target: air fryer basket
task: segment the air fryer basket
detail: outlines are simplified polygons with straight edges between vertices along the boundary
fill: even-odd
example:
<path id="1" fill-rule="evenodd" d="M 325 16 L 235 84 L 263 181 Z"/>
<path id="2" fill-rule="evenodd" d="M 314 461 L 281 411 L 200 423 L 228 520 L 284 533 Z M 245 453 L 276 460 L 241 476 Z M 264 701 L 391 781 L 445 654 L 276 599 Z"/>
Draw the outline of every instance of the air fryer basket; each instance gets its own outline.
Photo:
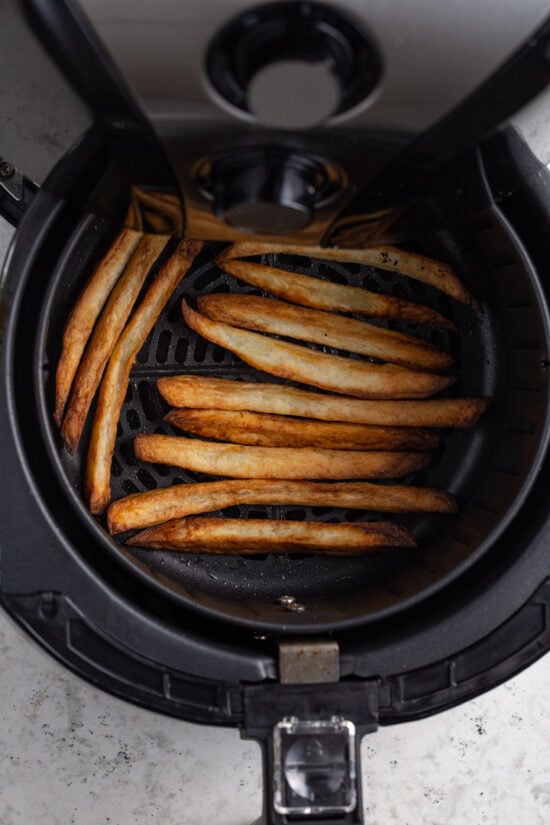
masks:
<path id="1" fill-rule="evenodd" d="M 286 256 L 268 257 L 266 261 L 338 282 L 363 286 L 434 306 L 456 322 L 458 333 L 392 322 L 390 326 L 424 336 L 454 355 L 458 379 L 448 394 L 491 397 L 491 408 L 473 430 L 447 430 L 429 468 L 404 479 L 404 483 L 425 484 L 451 491 L 461 504 L 458 516 L 406 515 L 395 519 L 410 528 L 419 543 L 416 550 L 386 549 L 365 557 L 341 558 L 265 555 L 252 558 L 194 555 L 124 548 L 126 534 L 111 540 L 101 524 L 93 522 L 99 543 L 134 573 L 168 595 L 207 613 L 242 624 L 301 631 L 351 625 L 380 618 L 433 592 L 455 578 L 484 553 L 520 507 L 532 481 L 547 436 L 546 310 L 533 272 L 515 248 L 511 235 L 487 213 L 473 228 L 435 233 L 419 250 L 450 263 L 484 306 L 477 315 L 431 288 L 407 278 L 352 264 L 334 264 Z M 172 298 L 138 356 L 122 412 L 112 471 L 112 494 L 115 499 L 132 492 L 179 483 L 209 480 L 213 477 L 135 461 L 131 442 L 137 432 L 172 432 L 162 420 L 167 408 L 154 387 L 160 375 L 188 373 L 255 380 L 277 380 L 256 372 L 229 353 L 186 330 L 180 311 L 181 298 L 217 291 L 256 292 L 219 270 L 212 262 L 220 246 L 208 243 Z M 80 497 L 87 439 L 74 459 L 64 450 L 52 419 L 54 379 L 64 324 L 70 309 L 91 270 L 112 239 L 113 229 L 96 218 L 87 218 L 76 231 L 68 251 L 54 273 L 42 313 L 37 348 L 38 386 L 49 453 L 71 501 L 84 519 L 91 520 Z M 374 513 L 340 509 L 242 506 L 221 511 L 219 515 L 345 521 L 378 517 Z M 288 614 L 276 600 L 289 593 L 306 606 L 303 613 Z"/>

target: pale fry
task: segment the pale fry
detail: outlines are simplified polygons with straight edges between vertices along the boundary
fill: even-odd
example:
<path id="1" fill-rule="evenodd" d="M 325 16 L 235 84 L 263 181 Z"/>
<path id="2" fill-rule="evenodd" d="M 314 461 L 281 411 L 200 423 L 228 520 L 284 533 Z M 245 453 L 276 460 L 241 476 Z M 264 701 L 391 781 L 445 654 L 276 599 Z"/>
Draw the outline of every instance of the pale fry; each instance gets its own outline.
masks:
<path id="1" fill-rule="evenodd" d="M 180 519 L 144 530 L 125 543 L 129 545 L 184 552 L 232 555 L 274 553 L 318 553 L 342 556 L 358 555 L 384 547 L 415 547 L 416 543 L 410 533 L 404 528 L 388 522 L 375 522 L 330 524 L 316 522 L 196 517 Z"/>
<path id="2" fill-rule="evenodd" d="M 139 460 L 185 468 L 193 471 L 236 478 L 322 479 L 397 478 L 427 466 L 431 457 L 424 453 L 402 452 L 354 451 L 308 448 L 283 448 L 255 447 L 204 441 L 177 436 L 150 434 L 138 434 L 134 440 L 135 455 Z"/>
<path id="3" fill-rule="evenodd" d="M 96 321 L 110 293 L 140 241 L 141 234 L 129 229 L 123 229 L 118 235 L 105 255 L 97 265 L 72 310 L 64 329 L 62 351 L 56 374 L 56 400 L 54 416 L 57 423 L 60 425 L 73 380 L 84 350 Z"/>
<path id="4" fill-rule="evenodd" d="M 367 482 L 337 482 L 283 481 L 258 479 L 254 480 L 230 480 L 176 485 L 166 488 L 132 494 L 110 504 L 107 515 L 108 529 L 113 534 L 160 524 L 169 520 L 197 514 L 211 512 L 238 505 L 267 505 L 323 507 L 333 507 L 391 513 L 424 512 L 456 513 L 458 508 L 453 497 L 446 492 L 422 487 L 395 485 L 379 485 Z"/>
<path id="5" fill-rule="evenodd" d="M 167 243 L 167 237 L 149 235 L 142 238 L 129 263 L 113 289 L 95 327 L 74 379 L 68 407 L 63 422 L 62 432 L 65 443 L 70 452 L 74 453 L 77 449 L 88 412 L 108 359 L 124 327 L 149 271 Z"/>
<path id="6" fill-rule="evenodd" d="M 303 245 L 271 244 L 248 242 L 237 242 L 222 252 L 218 259 L 222 261 L 265 254 L 294 254 L 316 259 L 329 260 L 340 262 L 352 262 L 398 273 L 423 282 L 440 290 L 458 301 L 477 309 L 478 303 L 465 287 L 450 266 L 425 256 L 391 246 L 379 246 L 360 249 L 312 247 Z"/>
<path id="7" fill-rule="evenodd" d="M 287 271 L 283 269 L 247 261 L 219 258 L 216 259 L 217 265 L 232 276 L 292 303 L 323 310 L 360 314 L 373 317 L 381 317 L 443 327 L 455 330 L 455 325 L 441 314 L 430 308 L 402 299 L 379 294 L 360 287 L 335 284 L 329 281 L 307 275 Z"/>
<path id="8" fill-rule="evenodd" d="M 179 375 L 158 379 L 157 386 L 162 396 L 170 406 L 227 410 L 245 410 L 289 416 L 383 426 L 462 428 L 473 426 L 489 405 L 488 398 L 449 398 L 425 400 L 386 401 L 380 400 L 372 401 L 342 396 L 328 395 L 280 384 L 241 381 L 188 375 Z"/>
<path id="9" fill-rule="evenodd" d="M 274 375 L 336 392 L 363 398 L 425 398 L 447 388 L 455 378 L 414 371 L 388 364 L 374 364 L 323 353 L 298 345 L 285 342 L 210 320 L 194 311 L 182 300 L 182 311 L 187 324 L 206 339 L 230 350 L 251 366 Z"/>
<path id="10" fill-rule="evenodd" d="M 86 496 L 92 513 L 102 513 L 110 500 L 110 471 L 118 421 L 125 395 L 130 371 L 136 356 L 151 330 L 170 296 L 189 269 L 195 257 L 203 246 L 199 241 L 183 241 L 161 269 L 120 337 L 110 357 L 101 385 L 89 447 L 85 483 Z"/>
<path id="11" fill-rule="evenodd" d="M 207 438 L 246 445 L 269 447 L 312 447 L 351 450 L 425 451 L 437 448 L 440 437 L 434 431 L 401 427 L 388 427 L 315 421 L 244 411 L 228 411 L 213 409 L 175 409 L 166 414 L 165 421 L 184 431 Z"/>
<path id="12" fill-rule="evenodd" d="M 285 336 L 377 358 L 386 361 L 410 367 L 428 370 L 443 370 L 452 365 L 453 359 L 432 344 L 422 339 L 328 312 L 304 308 L 273 299 L 247 295 L 211 294 L 198 298 L 199 311 L 212 320 L 227 323 L 238 327 Z"/>

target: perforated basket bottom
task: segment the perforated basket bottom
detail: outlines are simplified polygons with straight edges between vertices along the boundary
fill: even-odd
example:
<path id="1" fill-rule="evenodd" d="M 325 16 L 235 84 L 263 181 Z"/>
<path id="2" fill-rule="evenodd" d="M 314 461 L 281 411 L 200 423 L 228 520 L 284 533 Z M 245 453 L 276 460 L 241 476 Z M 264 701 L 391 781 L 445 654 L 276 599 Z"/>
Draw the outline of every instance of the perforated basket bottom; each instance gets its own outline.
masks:
<path id="1" fill-rule="evenodd" d="M 393 580 L 418 557 L 415 550 L 385 549 L 357 558 L 264 554 L 252 557 L 205 556 L 134 548 L 132 554 L 169 588 L 199 602 L 234 607 L 237 602 L 272 603 L 283 593 L 332 605 L 332 615 L 347 615 L 351 599 L 363 601 L 372 593 L 371 609 L 377 609 L 382 591 L 387 599 L 399 600 L 402 591 Z M 182 280 L 137 358 L 122 411 L 112 469 L 112 499 L 118 499 L 127 494 L 176 484 L 215 480 L 214 477 L 165 466 L 140 463 L 134 458 L 132 440 L 138 432 L 179 434 L 162 420 L 169 409 L 156 390 L 157 378 L 171 374 L 192 374 L 292 384 L 253 370 L 229 352 L 202 339 L 184 325 L 180 307 L 182 297 L 192 304 L 198 295 L 216 292 L 264 294 L 222 272 L 212 262 L 222 245 L 206 244 L 190 273 Z M 454 396 L 502 396 L 503 352 L 497 331 L 498 324 L 493 312 L 472 313 L 443 294 L 412 279 L 354 264 L 325 263 L 302 257 L 266 255 L 263 262 L 340 283 L 363 287 L 432 306 L 454 321 L 460 333 L 403 323 L 372 319 L 372 323 L 424 337 L 454 356 L 457 381 L 447 393 Z M 498 407 L 474 430 L 443 432 L 442 443 L 427 470 L 408 476 L 400 483 L 432 486 L 451 491 L 461 502 L 470 498 L 494 447 L 495 423 L 499 418 Z M 389 518 L 408 527 L 422 549 L 436 546 L 455 521 L 455 516 L 406 514 L 394 517 L 379 513 L 328 508 L 238 506 L 211 515 L 337 522 Z M 57 282 L 57 297 L 53 304 L 49 342 L 49 363 L 56 363 L 62 326 L 85 278 L 109 242 L 104 229 L 96 220 L 86 228 L 73 256 L 66 261 Z M 486 271 L 466 245 L 440 234 L 423 251 L 452 263 L 481 300 L 492 290 Z M 65 472 L 72 486 L 82 489 L 85 452 L 72 458 L 60 447 Z M 423 570 L 431 584 L 440 573 Z M 122 547 L 127 534 L 113 539 Z M 82 442 L 87 444 L 90 420 Z M 50 395 L 54 391 L 50 374 Z"/>

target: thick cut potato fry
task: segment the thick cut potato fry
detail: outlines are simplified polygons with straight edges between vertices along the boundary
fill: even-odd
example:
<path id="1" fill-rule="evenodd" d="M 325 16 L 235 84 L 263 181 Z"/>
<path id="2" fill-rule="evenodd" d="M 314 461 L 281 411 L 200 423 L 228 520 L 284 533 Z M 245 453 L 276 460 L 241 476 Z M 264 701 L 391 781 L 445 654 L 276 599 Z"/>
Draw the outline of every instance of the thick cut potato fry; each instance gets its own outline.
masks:
<path id="1" fill-rule="evenodd" d="M 347 523 L 331 524 L 315 522 L 254 519 L 236 519 L 197 517 L 180 519 L 144 530 L 125 543 L 129 545 L 184 552 L 232 555 L 272 553 L 321 553 L 327 555 L 358 555 L 384 547 L 415 547 L 416 543 L 410 533 L 404 528 L 388 522 Z"/>
<path id="2" fill-rule="evenodd" d="M 379 485 L 367 482 L 336 482 L 284 481 L 257 479 L 253 480 L 229 480 L 201 483 L 179 484 L 166 488 L 132 494 L 111 503 L 107 514 L 108 530 L 114 534 L 147 527 L 185 516 L 211 512 L 236 505 L 267 505 L 325 507 L 335 507 L 391 513 L 422 512 L 456 513 L 458 508 L 454 498 L 445 492 L 428 488 L 398 485 Z"/>
<path id="3" fill-rule="evenodd" d="M 111 293 L 96 325 L 74 379 L 68 407 L 63 421 L 62 432 L 65 443 L 70 452 L 74 453 L 77 449 L 88 412 L 106 364 L 132 309 L 150 269 L 167 243 L 166 237 L 148 235 L 142 238 L 129 263 Z"/>
<path id="4" fill-rule="evenodd" d="M 136 356 L 174 290 L 189 269 L 195 257 L 203 246 L 199 241 L 182 241 L 161 269 L 119 339 L 111 355 L 102 381 L 92 429 L 86 468 L 85 491 L 91 512 L 95 514 L 103 512 L 110 500 L 110 471 L 118 421 L 125 395 L 130 371 Z"/>
<path id="5" fill-rule="evenodd" d="M 349 395 L 365 398 L 423 398 L 433 395 L 449 386 L 455 378 L 415 371 L 388 364 L 380 365 L 318 352 L 306 347 L 277 340 L 206 318 L 193 310 L 183 300 L 182 305 L 183 315 L 188 326 L 210 341 L 226 348 L 257 369 L 292 380 Z"/>
<path id="6" fill-rule="evenodd" d="M 139 434 L 134 440 L 135 455 L 139 460 L 176 466 L 199 472 L 238 478 L 325 479 L 380 478 L 396 478 L 427 466 L 431 457 L 423 453 L 388 452 L 372 451 L 357 452 L 310 448 L 284 448 L 254 447 L 203 441 L 183 437 L 152 434 Z"/>
<path id="7" fill-rule="evenodd" d="M 432 344 L 416 337 L 385 329 L 340 315 L 317 310 L 308 309 L 272 299 L 246 295 L 211 294 L 198 298 L 199 311 L 210 319 L 243 328 L 285 336 L 353 352 L 409 367 L 435 371 L 446 369 L 453 363 L 453 359 Z"/>
<path id="8" fill-rule="evenodd" d="M 200 409 L 174 409 L 167 414 L 164 420 L 182 430 L 207 438 L 246 445 L 269 447 L 312 447 L 351 450 L 425 451 L 435 449 L 439 443 L 439 435 L 431 430 L 325 422 L 243 411 L 232 411 Z"/>
<path id="9" fill-rule="evenodd" d="M 218 262 L 266 254 L 294 254 L 317 259 L 357 263 L 398 273 L 420 281 L 436 288 L 457 300 L 475 309 L 479 307 L 478 303 L 465 287 L 450 266 L 425 256 L 390 246 L 381 246 L 359 249 L 312 247 L 300 245 L 274 244 L 260 244 L 252 242 L 238 242 L 231 245 L 218 256 Z"/>
<path id="10" fill-rule="evenodd" d="M 123 229 L 116 238 L 106 254 L 97 265 L 72 310 L 64 329 L 62 351 L 56 374 L 56 400 L 54 416 L 56 421 L 60 426 L 75 374 L 94 325 L 112 289 L 122 273 L 140 241 L 141 234 L 129 229 Z"/>
<path id="11" fill-rule="evenodd" d="M 176 201 L 169 197 L 167 198 L 159 193 L 146 191 L 134 186 L 134 191 L 137 201 L 144 206 L 154 210 L 172 220 L 174 234 L 181 235 L 183 231 L 183 223 L 181 207 Z"/>
<path id="12" fill-rule="evenodd" d="M 347 397 L 323 394 L 279 384 L 260 383 L 187 375 L 178 375 L 158 379 L 157 384 L 159 392 L 170 406 L 179 407 L 227 410 L 244 410 L 323 420 L 384 426 L 464 428 L 473 426 L 488 406 L 489 400 L 481 398 L 445 399 L 394 401 L 370 401 Z"/>
<path id="13" fill-rule="evenodd" d="M 317 309 L 359 314 L 374 317 L 381 317 L 443 327 L 456 330 L 455 325 L 441 314 L 427 307 L 406 300 L 379 294 L 363 288 L 337 284 L 318 278 L 248 261 L 218 258 L 215 263 L 223 270 L 236 278 L 293 303 Z"/>

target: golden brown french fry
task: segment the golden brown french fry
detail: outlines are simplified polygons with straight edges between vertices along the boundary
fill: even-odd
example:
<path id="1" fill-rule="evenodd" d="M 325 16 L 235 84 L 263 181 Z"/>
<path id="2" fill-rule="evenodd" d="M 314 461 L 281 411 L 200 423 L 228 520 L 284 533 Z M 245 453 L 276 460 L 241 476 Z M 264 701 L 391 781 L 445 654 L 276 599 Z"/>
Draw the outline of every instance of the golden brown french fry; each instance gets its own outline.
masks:
<path id="1" fill-rule="evenodd" d="M 181 209 L 181 201 L 179 197 L 175 194 L 171 193 L 159 192 L 155 192 L 155 196 L 158 200 L 167 202 L 168 203 L 179 206 Z"/>
<path id="2" fill-rule="evenodd" d="M 417 545 L 410 533 L 403 527 L 387 522 L 342 523 L 334 524 L 314 522 L 259 519 L 239 519 L 196 517 L 180 519 L 144 530 L 125 543 L 129 545 L 184 552 L 232 555 L 274 553 L 318 553 L 343 556 L 358 555 L 384 547 L 413 547 Z"/>
<path id="3" fill-rule="evenodd" d="M 157 388 L 168 404 L 174 407 L 183 407 L 228 410 L 244 410 L 307 418 L 384 426 L 464 428 L 473 426 L 489 405 L 488 399 L 478 398 L 449 398 L 425 400 L 385 401 L 372 401 L 340 396 L 323 394 L 279 384 L 248 382 L 190 375 L 178 375 L 158 379 Z"/>
<path id="4" fill-rule="evenodd" d="M 136 221 L 134 206 L 132 202 L 130 202 L 128 208 L 124 221 L 124 226 L 128 228 L 135 229 L 135 225 Z"/>
<path id="5" fill-rule="evenodd" d="M 226 348 L 257 369 L 292 380 L 360 398 L 423 398 L 436 394 L 454 382 L 455 378 L 406 369 L 389 364 L 379 365 L 319 352 L 306 347 L 277 340 L 219 322 L 211 321 L 193 310 L 182 300 L 182 311 L 187 324 L 206 339 Z"/>
<path id="6" fill-rule="evenodd" d="M 169 520 L 197 514 L 210 512 L 238 505 L 267 505 L 323 507 L 333 507 L 395 513 L 412 512 L 427 512 L 456 513 L 458 508 L 454 498 L 445 492 L 428 488 L 398 485 L 379 485 L 367 482 L 324 482 L 248 479 L 185 484 L 179 484 L 166 488 L 132 494 L 111 503 L 108 510 L 107 519 L 109 531 L 113 534 L 160 524 Z"/>
<path id="7" fill-rule="evenodd" d="M 67 409 L 63 422 L 62 432 L 65 443 L 70 452 L 74 453 L 77 449 L 88 412 L 108 359 L 124 327 L 149 271 L 165 246 L 168 239 L 161 236 L 149 235 L 142 238 L 129 263 L 110 294 L 92 334 L 75 376 Z"/>
<path id="8" fill-rule="evenodd" d="M 238 444 L 268 447 L 312 447 L 349 450 L 410 451 L 432 450 L 438 446 L 439 435 L 431 430 L 402 427 L 387 427 L 356 424 L 325 422 L 243 411 L 228 411 L 213 409 L 174 409 L 167 414 L 164 420 L 181 430 L 205 437 Z"/>
<path id="9" fill-rule="evenodd" d="M 200 241 L 182 241 L 161 269 L 125 329 L 120 336 L 109 360 L 101 385 L 93 425 L 88 454 L 85 481 L 85 491 L 91 512 L 95 514 L 103 512 L 110 500 L 110 471 L 118 421 L 125 395 L 130 371 L 136 356 L 151 330 L 173 291 L 188 271 L 195 257 L 203 246 Z"/>
<path id="10" fill-rule="evenodd" d="M 435 371 L 446 369 L 453 363 L 453 359 L 432 344 L 422 339 L 328 312 L 304 308 L 273 299 L 247 295 L 212 294 L 199 297 L 197 302 L 200 312 L 210 319 L 243 328 L 285 336 L 353 352 L 409 367 Z"/>
<path id="11" fill-rule="evenodd" d="M 129 229 L 123 229 L 118 235 L 105 255 L 96 267 L 74 306 L 68 319 L 63 336 L 63 347 L 56 374 L 56 400 L 54 416 L 57 423 L 60 424 L 75 374 L 84 350 L 96 321 L 110 293 L 140 241 L 141 234 Z"/>
<path id="12" fill-rule="evenodd" d="M 363 288 L 336 284 L 329 281 L 253 262 L 230 259 L 221 259 L 217 257 L 216 264 L 230 275 L 292 303 L 323 310 L 336 311 L 414 322 L 420 324 L 430 324 L 455 330 L 455 325 L 441 314 L 430 308 L 405 300 L 376 293 Z"/>
<path id="13" fill-rule="evenodd" d="M 223 261 L 266 254 L 294 254 L 316 259 L 358 263 L 381 269 L 399 273 L 435 287 L 458 301 L 477 309 L 478 303 L 465 287 L 450 266 L 425 256 L 391 246 L 380 246 L 360 249 L 312 247 L 302 245 L 270 244 L 247 242 L 238 242 L 231 245 L 218 256 L 218 261 Z"/>
<path id="14" fill-rule="evenodd" d="M 177 436 L 150 434 L 138 434 L 134 440 L 135 455 L 139 460 L 170 465 L 220 476 L 240 478 L 319 479 L 396 478 L 425 467 L 430 463 L 430 456 L 424 453 L 367 451 L 363 452 L 309 448 L 284 448 L 254 447 L 205 441 Z"/>
<path id="15" fill-rule="evenodd" d="M 138 202 L 144 206 L 157 211 L 166 216 L 173 222 L 174 232 L 176 234 L 181 235 L 183 230 L 182 213 L 180 205 L 171 199 L 166 199 L 159 194 L 161 193 L 149 192 L 135 186 L 134 191 Z"/>
<path id="16" fill-rule="evenodd" d="M 134 226 L 138 231 L 143 232 L 144 231 L 142 210 L 137 198 L 135 190 L 135 186 L 132 190 L 131 199 L 131 205 L 133 209 L 134 217 Z"/>
<path id="17" fill-rule="evenodd" d="M 144 210 L 143 216 L 145 220 L 152 228 L 157 233 L 166 235 L 170 234 L 170 224 L 168 219 L 150 210 Z"/>

